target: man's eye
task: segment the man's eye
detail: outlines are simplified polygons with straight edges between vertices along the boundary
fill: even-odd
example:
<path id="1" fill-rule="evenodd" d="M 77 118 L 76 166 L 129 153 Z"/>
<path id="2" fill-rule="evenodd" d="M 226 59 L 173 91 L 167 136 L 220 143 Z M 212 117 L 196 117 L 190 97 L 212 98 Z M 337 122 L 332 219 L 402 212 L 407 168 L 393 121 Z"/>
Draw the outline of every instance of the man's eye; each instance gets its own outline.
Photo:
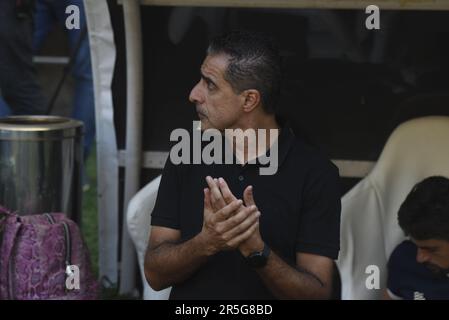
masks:
<path id="1" fill-rule="evenodd" d="M 212 82 L 208 82 L 207 85 L 208 89 L 212 90 L 216 88 L 216 87 Z"/>

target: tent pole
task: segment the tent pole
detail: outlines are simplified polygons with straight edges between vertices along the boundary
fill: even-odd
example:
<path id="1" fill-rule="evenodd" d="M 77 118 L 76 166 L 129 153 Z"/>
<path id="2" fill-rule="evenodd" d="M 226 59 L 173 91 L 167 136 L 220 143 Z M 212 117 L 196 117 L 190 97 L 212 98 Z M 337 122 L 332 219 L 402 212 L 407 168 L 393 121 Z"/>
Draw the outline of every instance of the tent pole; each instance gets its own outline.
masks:
<path id="1" fill-rule="evenodd" d="M 98 213 L 99 278 L 102 280 L 102 284 L 108 287 L 118 284 L 118 262 L 119 230 L 118 195 L 119 191 L 118 184 L 118 173 L 119 169 L 117 143 L 113 115 L 113 100 L 111 86 L 116 58 L 116 50 L 111 20 L 107 0 L 84 0 L 92 64 L 92 72 L 94 84 L 97 155 L 97 191 Z"/>
<path id="2" fill-rule="evenodd" d="M 140 186 L 141 154 L 143 107 L 143 73 L 141 21 L 139 0 L 125 0 L 123 3 L 126 49 L 127 80 L 126 147 L 125 177 L 124 198 L 124 211 L 122 229 L 121 256 L 120 284 L 119 291 L 120 294 L 132 294 L 135 288 L 136 268 L 136 252 L 128 232 L 126 220 L 126 213 L 129 201 L 138 191 Z"/>

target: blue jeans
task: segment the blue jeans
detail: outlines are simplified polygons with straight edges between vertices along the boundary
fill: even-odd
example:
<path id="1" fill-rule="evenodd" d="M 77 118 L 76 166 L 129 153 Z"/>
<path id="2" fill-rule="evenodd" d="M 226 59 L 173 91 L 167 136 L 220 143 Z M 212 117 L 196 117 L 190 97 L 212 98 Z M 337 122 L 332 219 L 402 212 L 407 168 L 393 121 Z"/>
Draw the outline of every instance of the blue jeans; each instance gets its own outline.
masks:
<path id="1" fill-rule="evenodd" d="M 0 114 L 3 116 L 12 112 L 17 115 L 43 114 L 45 111 L 45 102 L 39 85 L 38 84 L 32 59 L 33 50 L 32 45 L 32 22 L 30 17 L 17 18 L 16 13 L 16 0 L 0 0 L 0 89 L 2 98 L 0 104 Z"/>
<path id="2" fill-rule="evenodd" d="M 74 51 L 82 30 L 86 23 L 83 0 L 37 0 L 35 16 L 34 47 L 37 52 L 40 49 L 46 37 L 52 28 L 56 23 L 65 29 L 68 37 L 70 51 Z M 95 137 L 95 112 L 93 83 L 88 36 L 86 34 L 74 59 L 74 63 L 71 71 L 75 81 L 75 89 L 72 110 L 72 117 L 83 122 L 85 131 L 84 142 L 84 154 L 85 159 L 89 153 Z M 67 6 L 76 5 L 80 10 L 80 30 L 74 29 L 70 30 L 66 29 L 65 23 L 68 16 L 65 12 Z"/>
<path id="3" fill-rule="evenodd" d="M 0 118 L 5 117 L 11 115 L 11 111 L 10 108 L 1 96 L 0 97 Z"/>

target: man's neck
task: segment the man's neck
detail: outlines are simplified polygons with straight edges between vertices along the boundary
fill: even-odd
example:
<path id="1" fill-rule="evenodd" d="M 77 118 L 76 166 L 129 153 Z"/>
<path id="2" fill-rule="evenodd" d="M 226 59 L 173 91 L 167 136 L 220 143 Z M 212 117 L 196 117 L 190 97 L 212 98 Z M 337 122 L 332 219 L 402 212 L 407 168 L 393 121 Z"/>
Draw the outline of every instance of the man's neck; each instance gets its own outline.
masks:
<path id="1" fill-rule="evenodd" d="M 277 140 L 280 132 L 280 127 L 274 116 L 266 116 L 258 119 L 258 121 L 248 121 L 248 122 L 235 129 L 242 129 L 244 136 L 233 140 L 233 151 L 237 159 L 242 165 L 261 156 L 266 154 L 266 153 Z M 244 141 L 244 143 L 238 143 L 238 141 Z"/>

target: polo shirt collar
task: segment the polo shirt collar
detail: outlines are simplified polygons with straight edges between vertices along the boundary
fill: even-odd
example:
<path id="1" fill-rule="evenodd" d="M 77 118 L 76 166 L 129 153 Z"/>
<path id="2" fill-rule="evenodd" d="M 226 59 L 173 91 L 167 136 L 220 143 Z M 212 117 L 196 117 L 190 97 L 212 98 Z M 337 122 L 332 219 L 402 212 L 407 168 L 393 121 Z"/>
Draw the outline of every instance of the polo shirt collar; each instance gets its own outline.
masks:
<path id="1" fill-rule="evenodd" d="M 280 128 L 280 131 L 276 141 L 273 143 L 278 144 L 278 168 L 280 168 L 285 160 L 289 152 L 294 140 L 295 136 L 292 130 L 289 126 L 284 126 Z M 258 160 L 254 163 L 247 163 L 243 166 L 238 165 L 243 169 L 249 166 L 255 166 L 259 167 L 262 166 Z M 235 164 L 237 164 L 235 155 L 233 155 L 233 159 Z M 270 151 L 271 147 L 265 154 L 267 155 Z"/>
<path id="2" fill-rule="evenodd" d="M 278 160 L 279 164 L 278 167 L 281 167 L 287 156 L 293 144 L 293 142 L 295 138 L 294 132 L 292 131 L 291 127 L 287 126 L 283 126 L 285 127 L 282 127 L 280 133 L 278 137 L 278 144 L 279 142 L 278 149 L 279 156 Z"/>

